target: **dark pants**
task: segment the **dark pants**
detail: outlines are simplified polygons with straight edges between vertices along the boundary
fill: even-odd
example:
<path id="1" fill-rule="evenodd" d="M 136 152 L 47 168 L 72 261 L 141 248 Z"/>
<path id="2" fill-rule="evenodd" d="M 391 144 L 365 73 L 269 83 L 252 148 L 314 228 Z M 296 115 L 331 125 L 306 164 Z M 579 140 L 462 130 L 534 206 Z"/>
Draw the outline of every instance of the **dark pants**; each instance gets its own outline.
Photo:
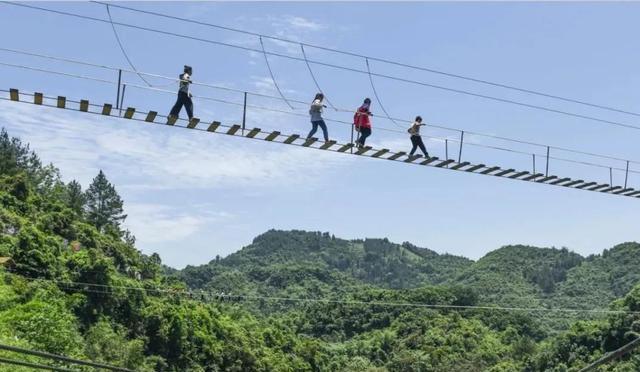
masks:
<path id="1" fill-rule="evenodd" d="M 372 132 L 371 128 L 367 128 L 361 127 L 359 133 L 360 133 L 358 139 L 355 141 L 359 144 L 363 146 L 365 145 L 366 138 L 370 136 Z"/>
<path id="2" fill-rule="evenodd" d="M 183 105 L 187 112 L 189 119 L 193 119 L 193 104 L 192 100 L 187 93 L 180 91 L 178 94 L 177 100 L 175 104 L 171 110 L 170 115 L 173 116 L 178 117 Z"/>
<path id="3" fill-rule="evenodd" d="M 429 157 L 428 153 L 424 144 L 421 136 L 411 136 L 411 141 L 413 146 L 411 152 L 410 150 L 410 155 L 413 155 L 418 147 L 420 148 L 420 149 L 423 153 L 425 157 Z"/>
<path id="4" fill-rule="evenodd" d="M 320 121 L 312 121 L 312 128 L 307 137 L 307 138 L 311 138 L 316 132 L 319 126 L 322 129 L 325 141 L 325 142 L 329 142 L 328 135 L 328 130 L 326 125 L 324 121 L 322 120 L 318 120 Z"/>

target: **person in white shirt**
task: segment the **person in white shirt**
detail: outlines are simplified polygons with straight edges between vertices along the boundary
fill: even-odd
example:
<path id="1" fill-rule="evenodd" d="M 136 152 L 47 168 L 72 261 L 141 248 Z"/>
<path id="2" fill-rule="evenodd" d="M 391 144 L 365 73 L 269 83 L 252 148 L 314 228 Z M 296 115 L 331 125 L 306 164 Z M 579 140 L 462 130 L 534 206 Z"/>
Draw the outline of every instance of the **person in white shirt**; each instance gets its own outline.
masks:
<path id="1" fill-rule="evenodd" d="M 177 118 L 181 109 L 184 106 L 190 121 L 193 117 L 193 108 L 192 95 L 190 91 L 191 78 L 192 72 L 192 67 L 185 65 L 184 68 L 184 73 L 179 75 L 180 82 L 179 87 L 177 100 L 170 112 L 170 116 Z"/>
<path id="2" fill-rule="evenodd" d="M 309 111 L 312 128 L 307 137 L 307 138 L 311 138 L 316 132 L 319 126 L 322 129 L 324 137 L 325 142 L 329 142 L 327 127 L 322 117 L 323 108 L 327 108 L 323 103 L 324 95 L 321 93 L 317 93 L 310 107 Z"/>
<path id="3" fill-rule="evenodd" d="M 410 152 L 410 157 L 414 154 L 418 147 L 420 148 L 426 158 L 430 157 L 429 156 L 420 134 L 420 127 L 426 125 L 422 123 L 422 118 L 419 116 L 417 116 L 414 122 L 407 131 L 411 135 L 410 137 L 412 145 L 412 149 Z"/>

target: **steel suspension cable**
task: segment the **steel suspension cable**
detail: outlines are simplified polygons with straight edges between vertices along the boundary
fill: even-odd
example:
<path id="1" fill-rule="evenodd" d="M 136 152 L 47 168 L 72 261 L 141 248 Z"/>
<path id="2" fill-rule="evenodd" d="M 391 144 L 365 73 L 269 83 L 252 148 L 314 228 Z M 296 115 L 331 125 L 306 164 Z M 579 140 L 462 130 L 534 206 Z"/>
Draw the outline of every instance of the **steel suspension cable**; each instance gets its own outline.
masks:
<path id="1" fill-rule="evenodd" d="M 332 104 L 319 85 L 319 84 L 316 78 L 308 61 L 308 59 L 304 49 L 304 45 L 300 43 L 302 54 L 311 77 L 315 85 L 319 92 L 323 94 L 324 98 L 324 100 L 328 103 L 330 107 L 336 111 L 338 111 L 338 109 Z"/>
<path id="2" fill-rule="evenodd" d="M 397 123 L 389 114 L 382 103 L 377 92 L 373 79 L 371 75 L 371 72 L 368 59 L 366 57 L 365 59 L 366 65 L 369 79 L 370 83 L 372 89 L 377 102 L 380 106 L 381 109 L 386 116 L 392 123 L 398 127 L 403 127 Z"/>
<path id="3" fill-rule="evenodd" d="M 397 81 L 428 87 L 441 90 L 485 99 L 519 106 L 563 115 L 600 123 L 607 124 L 629 129 L 640 130 L 640 126 L 630 124 L 571 112 L 509 99 L 502 98 L 464 90 L 389 75 L 377 73 L 371 73 L 371 75 Z M 304 62 L 303 58 L 272 52 L 263 51 L 254 48 L 208 39 L 201 38 L 147 27 L 118 22 L 114 22 L 114 24 L 150 32 L 172 36 L 206 43 L 234 48 Z M 1 1 L 0 4 L 10 5 L 63 15 L 99 22 L 107 23 L 110 21 L 99 18 L 73 13 L 51 9 L 20 3 Z M 368 73 L 364 70 L 318 61 L 310 60 L 307 62 L 319 65 L 364 74 Z"/>
<path id="4" fill-rule="evenodd" d="M 129 65 L 134 71 L 141 80 L 150 87 L 154 86 L 146 80 L 142 75 L 138 73 L 137 69 L 129 57 L 120 39 L 114 24 L 113 21 L 110 10 L 110 5 L 105 3 L 106 10 L 108 15 L 109 21 L 118 45 L 121 51 Z"/>
<path id="5" fill-rule="evenodd" d="M 298 44 L 318 49 L 342 54 L 355 57 L 364 58 L 374 61 L 381 62 L 403 67 L 432 73 L 488 85 L 540 96 L 564 101 L 606 110 L 640 117 L 640 113 L 589 102 L 582 100 L 575 99 L 519 87 L 502 83 L 493 82 L 488 80 L 476 78 L 429 68 L 418 66 L 400 62 L 382 58 L 369 56 L 357 53 L 317 45 L 308 43 L 303 43 L 285 38 L 262 34 L 225 26 L 210 23 L 187 18 L 181 17 L 119 5 L 111 5 L 113 6 L 135 12 L 187 22 L 229 31 L 272 39 L 293 44 Z M 107 4 L 100 1 L 90 1 L 99 4 Z"/>
<path id="6" fill-rule="evenodd" d="M 294 108 L 284 95 L 279 86 L 276 80 L 268 59 L 267 54 L 262 38 L 261 37 L 259 38 L 266 65 L 270 74 L 272 81 L 277 91 L 281 97 L 293 111 Z"/>

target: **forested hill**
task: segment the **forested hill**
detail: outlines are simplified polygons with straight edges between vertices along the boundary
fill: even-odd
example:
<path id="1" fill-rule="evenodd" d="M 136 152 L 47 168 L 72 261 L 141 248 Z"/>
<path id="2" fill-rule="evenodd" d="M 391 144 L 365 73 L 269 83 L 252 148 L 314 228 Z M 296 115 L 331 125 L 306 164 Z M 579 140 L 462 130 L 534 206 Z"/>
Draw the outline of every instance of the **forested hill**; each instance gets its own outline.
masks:
<path id="1" fill-rule="evenodd" d="M 586 259 L 567 251 L 513 246 L 492 252 L 477 262 L 383 239 L 347 241 L 326 234 L 296 231 L 269 231 L 238 252 L 205 265 L 177 271 L 162 265 L 159 255 L 143 255 L 137 248 L 133 233 L 122 229 L 124 202 L 101 170 L 85 191 L 77 181 L 63 182 L 56 167 L 43 165 L 37 155 L 18 139 L 13 138 L 0 130 L 0 343 L 124 367 L 140 372 L 281 371 L 397 372 L 412 371 L 450 372 L 575 371 L 640 335 L 640 284 L 631 288 L 638 279 L 638 245 L 631 242 Z M 593 317 L 577 314 L 532 313 L 478 308 L 484 301 L 502 304 L 524 298 L 534 301 L 566 301 L 569 308 L 581 301 L 618 311 Z M 0 357 L 80 371 L 91 370 L 0 350 Z M 640 359 L 635 354 L 616 361 L 603 370 L 621 372 L 640 371 Z M 553 333 L 545 319 L 560 316 L 567 330 Z M 0 364 L 0 372 L 31 372 L 33 368 Z M 189 292 L 187 284 L 199 290 Z"/>
<path id="2" fill-rule="evenodd" d="M 185 268 L 181 273 L 181 277 L 191 286 L 199 288 L 209 284 L 213 280 L 223 289 L 230 290 L 233 283 L 280 288 L 308 279 L 316 279 L 329 284 L 339 280 L 360 284 L 369 284 L 387 288 L 413 288 L 424 285 L 443 283 L 473 262 L 465 258 L 449 255 L 440 255 L 427 249 L 417 247 L 407 243 L 400 245 L 392 243 L 385 239 L 370 239 L 349 241 L 337 238 L 327 233 L 296 231 L 278 231 L 272 230 L 255 238 L 252 244 L 222 259 L 218 258 L 203 266 Z"/>
<path id="3" fill-rule="evenodd" d="M 177 274 L 192 288 L 206 288 L 238 293 L 300 292 L 308 285 L 324 294 L 343 290 L 345 286 L 365 284 L 388 288 L 415 288 L 426 285 L 455 285 L 473 288 L 482 303 L 515 306 L 567 305 L 582 308 L 602 307 L 627 292 L 640 281 L 640 243 L 626 243 L 587 258 L 566 249 L 544 248 L 517 245 L 503 247 L 489 253 L 475 262 L 463 257 L 437 253 L 429 249 L 417 247 L 409 243 L 396 244 L 384 239 L 346 240 L 338 238 L 328 233 L 272 230 L 255 238 L 252 244 L 224 258 L 218 257 L 206 265 L 185 268 Z"/>

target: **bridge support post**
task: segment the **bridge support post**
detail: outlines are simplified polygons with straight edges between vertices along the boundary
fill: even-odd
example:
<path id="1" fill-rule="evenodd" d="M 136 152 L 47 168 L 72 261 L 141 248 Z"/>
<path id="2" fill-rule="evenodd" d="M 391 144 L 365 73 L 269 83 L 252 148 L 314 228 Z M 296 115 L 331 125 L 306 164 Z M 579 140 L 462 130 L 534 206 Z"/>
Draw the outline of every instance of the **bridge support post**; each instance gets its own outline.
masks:
<path id="1" fill-rule="evenodd" d="M 354 134 L 355 124 L 352 124 L 351 129 L 351 139 L 350 143 L 353 145 L 355 145 L 354 140 Z M 351 146 L 350 151 L 351 154 L 353 154 L 353 146 Z"/>
<path id="2" fill-rule="evenodd" d="M 627 187 L 628 180 L 629 168 L 629 162 L 627 159 L 626 164 L 625 179 L 624 186 L 625 190 Z"/>
<path id="3" fill-rule="evenodd" d="M 448 158 L 448 139 L 445 139 L 445 158 L 443 159 L 448 160 L 449 156 Z"/>
<path id="4" fill-rule="evenodd" d="M 244 92 L 243 114 L 242 121 L 242 134 L 244 137 L 245 132 L 246 120 L 247 102 L 247 92 Z"/>
<path id="5" fill-rule="evenodd" d="M 613 186 L 613 176 L 612 167 L 609 168 L 610 172 L 610 181 L 609 185 L 612 186 Z"/>
<path id="6" fill-rule="evenodd" d="M 464 136 L 464 131 L 461 131 L 460 146 L 459 150 L 459 154 L 458 163 L 462 162 L 461 161 L 462 150 L 463 146 Z"/>
<path id="7" fill-rule="evenodd" d="M 550 148 L 551 147 L 547 146 L 546 162 L 546 166 L 545 177 L 548 177 L 549 175 L 549 162 Z"/>
<path id="8" fill-rule="evenodd" d="M 122 74 L 122 70 L 120 68 L 118 71 L 118 76 L 117 91 L 116 108 L 120 108 L 119 104 L 120 98 L 120 91 Z"/>
<path id="9" fill-rule="evenodd" d="M 122 93 L 120 98 L 120 102 L 118 107 L 119 111 L 119 116 L 122 116 L 122 110 L 124 99 L 125 94 L 126 84 L 122 84 Z"/>

